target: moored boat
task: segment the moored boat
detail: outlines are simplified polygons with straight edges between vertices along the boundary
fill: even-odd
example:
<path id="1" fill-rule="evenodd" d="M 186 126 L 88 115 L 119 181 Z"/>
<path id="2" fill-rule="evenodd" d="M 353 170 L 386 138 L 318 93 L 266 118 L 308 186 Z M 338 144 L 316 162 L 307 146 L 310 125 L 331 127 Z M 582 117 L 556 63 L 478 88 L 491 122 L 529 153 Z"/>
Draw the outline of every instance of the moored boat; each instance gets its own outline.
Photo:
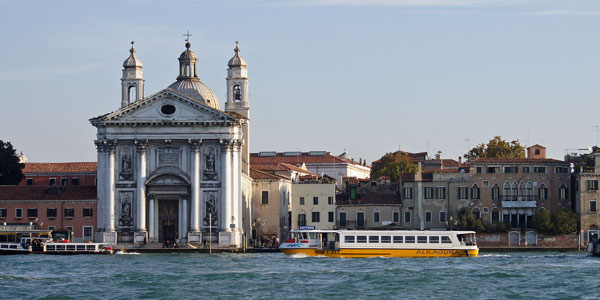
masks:
<path id="1" fill-rule="evenodd" d="M 287 255 L 296 255 L 339 257 L 462 257 L 471 257 L 478 256 L 479 250 L 476 243 L 475 232 L 471 231 L 421 231 L 405 230 L 383 231 L 349 230 L 292 230 L 288 240 L 280 245 L 279 249 Z"/>
<path id="2" fill-rule="evenodd" d="M 112 254 L 113 250 L 104 243 L 94 243 L 90 242 L 84 243 L 75 243 L 68 240 L 56 241 L 52 241 L 52 231 L 47 230 L 27 229 L 8 229 L 5 228 L 0 231 L 0 255 L 15 254 Z"/>

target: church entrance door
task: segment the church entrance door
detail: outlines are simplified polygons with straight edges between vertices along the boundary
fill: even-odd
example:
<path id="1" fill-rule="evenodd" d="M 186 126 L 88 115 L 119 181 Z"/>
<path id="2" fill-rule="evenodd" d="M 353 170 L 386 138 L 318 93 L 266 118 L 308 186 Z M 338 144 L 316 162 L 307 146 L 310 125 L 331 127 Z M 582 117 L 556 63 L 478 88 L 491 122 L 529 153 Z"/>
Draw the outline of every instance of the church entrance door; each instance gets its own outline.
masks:
<path id="1" fill-rule="evenodd" d="M 159 200 L 158 205 L 158 212 L 159 210 L 158 218 L 159 242 L 169 241 L 173 241 L 177 238 L 178 218 L 178 201 L 174 199 L 172 200 Z"/>

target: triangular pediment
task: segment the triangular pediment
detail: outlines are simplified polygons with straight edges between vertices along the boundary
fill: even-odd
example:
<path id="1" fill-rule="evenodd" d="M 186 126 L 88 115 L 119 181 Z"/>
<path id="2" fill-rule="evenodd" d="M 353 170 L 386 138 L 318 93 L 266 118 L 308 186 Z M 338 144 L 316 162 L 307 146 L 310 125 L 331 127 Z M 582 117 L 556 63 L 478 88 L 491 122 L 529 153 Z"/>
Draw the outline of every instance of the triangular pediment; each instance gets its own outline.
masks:
<path id="1" fill-rule="evenodd" d="M 230 114 L 207 106 L 167 88 L 144 99 L 133 103 L 116 111 L 90 120 L 92 124 L 97 123 L 147 123 L 160 124 L 183 123 L 226 123 L 235 122 L 239 119 Z"/>

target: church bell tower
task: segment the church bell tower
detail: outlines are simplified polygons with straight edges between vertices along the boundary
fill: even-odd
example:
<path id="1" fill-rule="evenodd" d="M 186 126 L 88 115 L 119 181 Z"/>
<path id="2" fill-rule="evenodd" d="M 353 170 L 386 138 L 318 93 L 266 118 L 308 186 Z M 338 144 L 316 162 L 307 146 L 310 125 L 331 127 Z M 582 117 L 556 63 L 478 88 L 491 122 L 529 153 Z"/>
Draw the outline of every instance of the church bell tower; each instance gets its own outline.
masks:
<path id="1" fill-rule="evenodd" d="M 121 79 L 122 85 L 122 100 L 121 107 L 124 107 L 136 101 L 143 99 L 144 90 L 143 86 L 144 84 L 142 64 L 140 60 L 136 56 L 136 51 L 133 40 L 131 43 L 130 56 L 123 62 L 123 75 Z"/>
<path id="2" fill-rule="evenodd" d="M 248 119 L 250 111 L 249 102 L 249 81 L 246 62 L 244 58 L 240 55 L 241 50 L 236 40 L 236 46 L 234 49 L 235 55 L 228 61 L 228 75 L 226 79 L 227 83 L 227 98 L 225 106 L 225 111 L 238 113 Z M 249 120 L 246 126 L 243 127 L 243 139 L 244 143 L 242 147 L 242 167 L 244 173 L 249 174 Z"/>

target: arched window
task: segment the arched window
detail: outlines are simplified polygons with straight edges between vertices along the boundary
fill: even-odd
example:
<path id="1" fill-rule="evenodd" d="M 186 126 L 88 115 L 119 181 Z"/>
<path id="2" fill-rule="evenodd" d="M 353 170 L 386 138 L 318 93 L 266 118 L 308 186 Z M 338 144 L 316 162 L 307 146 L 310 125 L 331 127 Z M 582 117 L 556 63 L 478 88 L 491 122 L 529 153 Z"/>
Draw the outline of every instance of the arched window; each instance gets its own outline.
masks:
<path id="1" fill-rule="evenodd" d="M 491 220 L 493 224 L 496 224 L 500 222 L 500 212 L 498 208 L 492 208 L 491 213 Z"/>
<path id="2" fill-rule="evenodd" d="M 511 185 L 512 195 L 512 199 L 513 201 L 517 199 L 516 198 L 518 194 L 518 187 L 516 182 L 513 182 Z"/>
<path id="3" fill-rule="evenodd" d="M 499 199 L 499 195 L 500 191 L 499 186 L 496 184 L 495 184 L 492 189 L 492 199 L 495 200 Z"/>
<path id="4" fill-rule="evenodd" d="M 503 186 L 503 200 L 510 200 L 510 191 L 511 193 L 510 184 L 507 182 L 505 182 Z"/>
<path id="5" fill-rule="evenodd" d="M 136 97 L 137 91 L 136 86 L 130 86 L 128 89 L 128 95 L 127 97 L 128 103 L 132 103 L 136 101 L 137 99 L 137 95 Z"/>
<path id="6" fill-rule="evenodd" d="M 545 185 L 543 183 L 538 190 L 539 199 L 542 200 L 546 200 L 547 198 L 547 189 Z"/>
<path id="7" fill-rule="evenodd" d="M 533 184 L 530 182 L 528 182 L 526 188 L 526 195 L 528 199 L 526 200 L 530 201 L 534 200 L 533 197 Z"/>
<path id="8" fill-rule="evenodd" d="M 474 218 L 479 219 L 481 216 L 479 208 L 474 208 L 472 211 L 472 214 L 476 217 Z"/>
<path id="9" fill-rule="evenodd" d="M 567 187 L 563 184 L 559 189 L 559 198 L 560 200 L 564 200 L 568 199 Z"/>
<path id="10" fill-rule="evenodd" d="M 233 93 L 235 102 L 236 101 L 240 101 L 242 100 L 242 96 L 241 89 L 240 85 L 235 85 L 233 88 Z"/>
<path id="11" fill-rule="evenodd" d="M 477 184 L 474 184 L 471 189 L 471 199 L 480 199 L 480 189 Z"/>

